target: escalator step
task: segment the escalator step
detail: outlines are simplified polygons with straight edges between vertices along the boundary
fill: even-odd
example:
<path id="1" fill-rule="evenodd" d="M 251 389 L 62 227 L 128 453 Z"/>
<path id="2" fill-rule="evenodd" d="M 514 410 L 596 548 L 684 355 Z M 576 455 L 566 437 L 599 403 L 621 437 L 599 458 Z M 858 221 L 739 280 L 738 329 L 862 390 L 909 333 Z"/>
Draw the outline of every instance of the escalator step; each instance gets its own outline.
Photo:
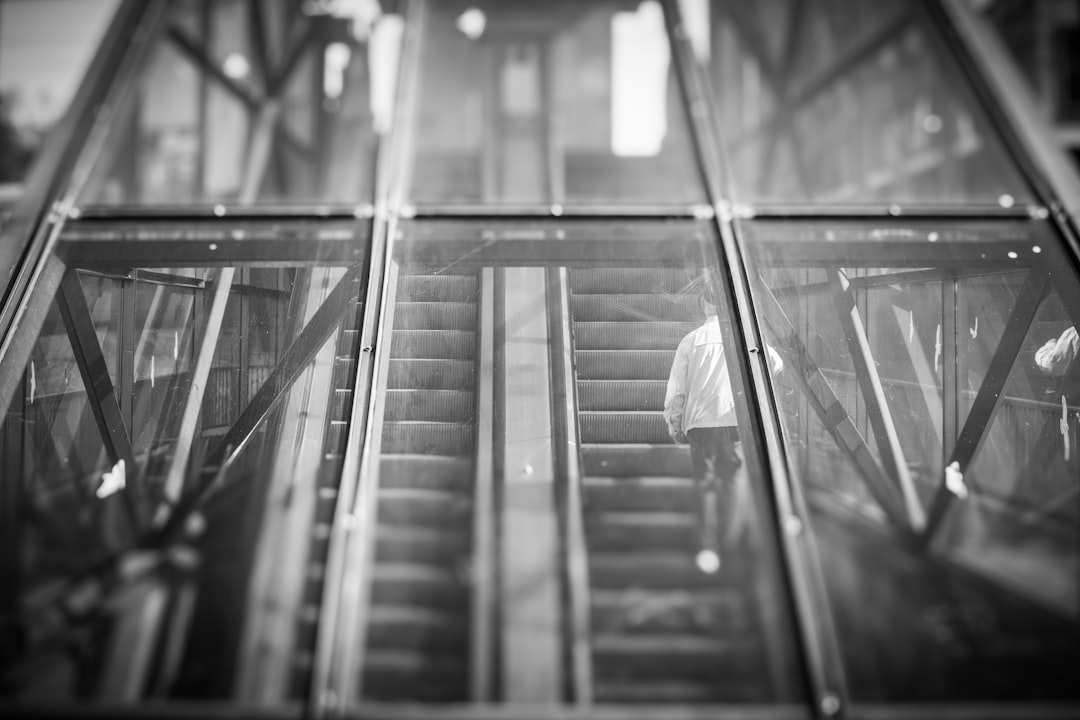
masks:
<path id="1" fill-rule="evenodd" d="M 446 490 L 465 491 L 471 488 L 473 482 L 472 459 L 420 454 L 412 455 L 402 454 L 400 455 L 383 455 L 380 460 L 380 487 L 385 488 L 404 487 L 427 488 Z"/>
<path id="2" fill-rule="evenodd" d="M 585 411 L 620 410 L 653 411 L 662 410 L 666 389 L 666 380 L 584 380 L 577 383 L 579 409 Z"/>
<path id="3" fill-rule="evenodd" d="M 475 274 L 463 275 L 439 274 L 441 275 L 412 275 L 398 277 L 397 298 L 399 302 L 474 302 L 478 296 L 478 286 Z"/>
<path id="4" fill-rule="evenodd" d="M 473 303 L 441 302 L 397 302 L 394 312 L 394 329 L 431 330 L 475 330 L 477 306 Z"/>
<path id="5" fill-rule="evenodd" d="M 715 592 L 737 592 L 746 574 L 733 571 L 728 573 L 722 565 L 720 572 L 710 575 L 699 570 L 694 563 L 695 552 L 691 550 L 683 552 L 670 551 L 608 552 L 593 551 L 590 555 L 589 569 L 594 587 L 600 589 L 642 589 L 665 590 L 673 592 L 697 589 L 711 589 Z"/>
<path id="6" fill-rule="evenodd" d="M 681 552 L 692 556 L 696 552 L 699 541 L 696 529 L 696 518 L 692 512 L 679 513 L 654 511 L 650 512 L 609 512 L 604 511 L 586 513 L 585 525 L 589 548 L 594 552 L 614 552 L 640 550 Z"/>
<path id="7" fill-rule="evenodd" d="M 582 411 L 579 415 L 580 438 L 583 443 L 647 443 L 659 445 L 674 443 L 670 437 L 667 426 L 661 412 L 625 411 L 606 411 L 602 412 Z"/>
<path id="8" fill-rule="evenodd" d="M 471 331 L 453 330 L 394 330 L 392 334 L 391 356 L 395 358 L 459 359 L 472 359 L 475 354 L 475 333 Z"/>
<path id="9" fill-rule="evenodd" d="M 426 608 L 406 607 L 374 606 L 368 616 L 367 640 L 369 648 L 384 648 L 421 653 L 425 655 L 447 651 L 462 651 L 467 644 L 467 631 L 456 614 Z"/>
<path id="10" fill-rule="evenodd" d="M 382 434 L 382 453 L 387 454 L 424 454 L 458 456 L 467 456 L 473 452 L 473 425 L 446 422 L 410 421 L 384 422 Z"/>
<path id="11" fill-rule="evenodd" d="M 387 388 L 473 390 L 475 382 L 475 366 L 471 360 L 453 360 L 434 358 L 436 359 L 390 359 Z"/>
<path id="12" fill-rule="evenodd" d="M 699 506 L 700 500 L 691 478 L 657 477 L 629 478 L 587 477 L 584 481 L 586 511 L 647 511 L 673 511 L 692 512 Z"/>
<path id="13" fill-rule="evenodd" d="M 375 564 L 373 572 L 372 593 L 372 605 L 399 606 L 403 604 L 442 608 L 452 612 L 465 612 L 468 593 L 464 575 L 456 572 L 454 568 L 422 564 L 385 562 Z"/>
<path id="14" fill-rule="evenodd" d="M 380 562 L 440 565 L 453 563 L 462 559 L 468 550 L 470 537 L 462 533 L 445 533 L 436 529 L 381 526 L 376 530 L 376 560 Z"/>
<path id="15" fill-rule="evenodd" d="M 667 350 L 674 351 L 684 336 L 696 328 L 696 324 L 685 322 L 574 322 L 574 336 L 575 348 L 579 350 Z"/>
<path id="16" fill-rule="evenodd" d="M 660 633 L 653 635 L 631 635 L 627 634 L 593 635 L 592 642 L 595 675 L 602 680 L 619 679 L 626 680 L 642 678 L 654 679 L 667 678 L 674 680 L 729 681 L 752 674 L 754 667 L 746 668 L 742 660 L 747 649 L 745 641 L 732 641 L 718 638 Z"/>
<path id="17" fill-rule="evenodd" d="M 441 526 L 447 534 L 468 533 L 471 529 L 468 519 L 471 508 L 471 502 L 468 496 L 460 493 L 429 489 L 405 488 L 384 488 L 379 491 L 378 500 L 379 524 L 391 526 Z"/>
<path id="18" fill-rule="evenodd" d="M 598 590 L 591 593 L 591 630 L 597 634 L 634 634 L 638 633 L 705 634 L 727 633 L 742 635 L 753 632 L 752 614 L 741 596 L 734 593 L 716 593 L 709 590 L 669 592 L 663 591 L 622 591 Z"/>
<path id="19" fill-rule="evenodd" d="M 574 322 L 611 321 L 675 321 L 700 323 L 703 319 L 698 303 L 698 299 L 695 295 L 655 294 L 626 294 L 587 295 L 577 294 L 572 296 L 572 308 Z"/>
<path id="20" fill-rule="evenodd" d="M 638 678 L 628 681 L 608 681 L 595 683 L 594 698 L 596 702 L 607 704 L 675 704 L 738 703 L 767 702 L 772 696 L 768 684 L 753 678 L 728 683 L 725 678 L 718 677 L 706 682 L 697 682 L 673 680 L 660 681 Z"/>
<path id="21" fill-rule="evenodd" d="M 438 654 L 413 652 L 406 650 L 377 649 L 365 652 L 362 696 L 366 699 L 375 701 L 462 702 L 467 699 L 468 685 L 468 664 L 462 661 L 460 652 Z"/>
<path id="22" fill-rule="evenodd" d="M 576 350 L 575 356 L 578 380 L 658 380 L 666 382 L 671 369 L 675 354 L 675 345 L 668 350 L 628 350 L 620 351 L 598 350 Z"/>
<path id="23" fill-rule="evenodd" d="M 571 269 L 569 273 L 569 284 L 573 293 L 587 294 L 608 293 L 657 293 L 666 294 L 685 293 L 695 276 L 692 272 L 682 269 L 652 268 L 606 268 L 602 269 Z"/>
<path id="24" fill-rule="evenodd" d="M 582 444 L 582 451 L 584 472 L 586 476 L 625 477 L 671 476 L 682 477 L 691 477 L 692 473 L 689 447 L 681 445 L 623 444 Z"/>
<path id="25" fill-rule="evenodd" d="M 475 413 L 473 393 L 468 391 L 448 390 L 405 389 L 389 389 L 386 394 L 385 418 L 390 421 L 426 420 L 444 422 L 469 422 Z"/>

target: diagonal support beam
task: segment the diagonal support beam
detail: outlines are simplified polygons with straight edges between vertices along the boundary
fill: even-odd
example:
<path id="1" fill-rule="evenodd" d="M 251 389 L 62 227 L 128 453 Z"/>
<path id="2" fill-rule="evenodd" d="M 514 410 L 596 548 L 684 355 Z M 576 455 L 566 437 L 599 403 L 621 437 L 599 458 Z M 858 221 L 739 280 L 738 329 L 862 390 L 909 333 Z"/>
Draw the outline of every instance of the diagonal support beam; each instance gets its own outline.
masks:
<path id="1" fill-rule="evenodd" d="M 917 533 L 925 527 L 925 514 L 912 481 L 906 460 L 889 407 L 888 403 L 856 301 L 846 274 L 840 269 L 828 271 L 833 300 L 855 370 L 856 378 L 860 386 L 879 451 L 886 471 L 901 492 L 909 524 Z"/>
<path id="2" fill-rule="evenodd" d="M 229 466 L 256 433 L 261 425 L 288 392 L 341 322 L 344 315 L 361 292 L 356 282 L 360 275 L 360 266 L 354 265 L 349 268 L 281 357 L 274 370 L 240 413 L 237 419 L 208 454 L 204 463 L 200 482 L 177 507 L 163 533 L 167 534 L 186 518 L 188 510 L 197 506 L 212 488 L 217 478 L 223 477 Z"/>
<path id="3" fill-rule="evenodd" d="M 899 527 L 909 529 L 902 497 L 872 454 L 867 444 L 821 370 L 817 367 L 783 308 L 764 282 L 759 282 L 759 296 L 762 301 L 762 317 L 769 326 L 770 333 L 777 341 L 779 350 L 785 355 L 801 390 L 828 433 L 861 473 L 871 493 L 890 519 Z"/>
<path id="4" fill-rule="evenodd" d="M 964 473 L 977 453 L 999 408 L 1004 389 L 1028 332 L 1049 286 L 1049 278 L 1045 272 L 1032 269 L 1019 292 L 999 343 L 958 437 L 956 445 L 947 464 L 957 463 L 960 472 Z M 945 516 L 955 497 L 943 480 L 934 497 L 922 538 L 923 544 L 929 544 Z"/>
<path id="5" fill-rule="evenodd" d="M 124 462 L 128 478 L 135 472 L 134 454 L 105 358 L 98 339 L 92 316 L 76 270 L 70 269 L 64 274 L 55 299 L 87 394 L 89 404 L 111 463 Z M 136 527 L 140 524 L 140 507 L 134 495 L 136 485 L 127 484 L 124 494 L 129 514 Z"/>

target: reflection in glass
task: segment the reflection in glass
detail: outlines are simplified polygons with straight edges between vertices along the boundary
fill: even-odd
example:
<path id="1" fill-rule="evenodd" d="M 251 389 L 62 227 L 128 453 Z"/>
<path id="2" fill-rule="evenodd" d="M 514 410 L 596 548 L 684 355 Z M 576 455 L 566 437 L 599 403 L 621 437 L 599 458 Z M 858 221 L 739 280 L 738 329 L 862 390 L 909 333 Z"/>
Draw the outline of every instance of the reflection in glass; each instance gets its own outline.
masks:
<path id="1" fill-rule="evenodd" d="M 1080 660 L 1080 525 L 1076 524 L 1078 475 L 1072 450 L 1077 425 L 1070 329 L 1080 317 L 1080 285 L 1054 252 L 1045 227 L 1026 223 L 874 222 L 833 221 L 816 224 L 764 221 L 746 225 L 753 288 L 766 336 L 792 371 L 773 376 L 785 439 L 810 515 L 853 699 L 871 702 L 1077 699 L 1076 686 L 1066 668 Z M 1063 337 L 1060 362 L 1050 360 Z"/>
<path id="2" fill-rule="evenodd" d="M 778 580 L 779 560 L 771 539 L 760 459 L 743 449 L 739 434 L 750 431 L 731 338 L 731 316 L 717 279 L 717 263 L 706 227 L 639 222 L 620 225 L 412 222 L 395 248 L 385 357 L 378 375 L 378 499 L 372 503 L 372 580 L 364 607 L 354 610 L 364 628 L 355 701 L 547 703 L 798 703 L 802 695 L 793 631 Z M 724 425 L 709 460 L 695 473 L 690 446 L 673 441 L 663 414 L 669 375 L 698 362 L 697 336 L 707 338 L 707 364 L 690 372 L 724 378 L 725 406 L 693 427 Z M 691 405 L 710 405 L 698 379 L 685 379 L 688 434 Z M 677 348 L 689 334 L 683 360 L 676 362 Z"/>
<path id="3" fill-rule="evenodd" d="M 919 5 L 896 0 L 884 2 L 780 0 L 750 3 L 726 0 L 711 4 L 711 59 L 706 59 L 718 100 L 718 122 L 730 148 L 731 170 L 740 199 L 747 202 L 823 203 L 972 202 L 1012 205 L 1031 196 L 981 112 L 950 57 L 941 50 Z"/>
<path id="4" fill-rule="evenodd" d="M 281 0 L 247 3 L 216 1 L 172 3 L 164 28 L 155 39 L 131 100 L 118 110 L 109 141 L 80 200 L 84 204 L 141 205 L 301 203 L 308 202 L 352 204 L 372 201 L 376 135 L 387 128 L 387 97 L 392 96 L 401 20 L 363 4 L 341 8 Z"/>
<path id="5" fill-rule="evenodd" d="M 67 226 L 57 248 L 71 265 L 45 271 L 59 274 L 57 296 L 33 301 L 49 308 L 37 334 L 16 339 L 30 353 L 0 427 L 0 460 L 5 473 L 4 526 L 11 543 L 4 546 L 3 665 L 6 693 L 15 698 L 67 702 L 88 698 L 129 703 L 150 697 L 233 700 L 277 706 L 298 702 L 308 693 L 316 617 L 301 612 L 321 598 L 322 579 L 309 571 L 324 558 L 351 410 L 361 306 L 363 245 L 351 228 L 322 226 L 152 226 L 122 222 Z M 343 259 L 314 260 L 330 241 Z M 154 266 L 139 265 L 140 252 L 154 256 Z"/>
<path id="6" fill-rule="evenodd" d="M 559 203 L 624 204 L 684 204 L 705 201 L 693 159 L 689 133 L 672 68 L 660 3 L 644 2 L 631 9 L 614 2 L 594 1 L 531 5 L 482 2 L 463 12 L 457 3 L 429 2 L 423 29 L 417 144 L 411 196 L 415 202 L 534 204 Z"/>

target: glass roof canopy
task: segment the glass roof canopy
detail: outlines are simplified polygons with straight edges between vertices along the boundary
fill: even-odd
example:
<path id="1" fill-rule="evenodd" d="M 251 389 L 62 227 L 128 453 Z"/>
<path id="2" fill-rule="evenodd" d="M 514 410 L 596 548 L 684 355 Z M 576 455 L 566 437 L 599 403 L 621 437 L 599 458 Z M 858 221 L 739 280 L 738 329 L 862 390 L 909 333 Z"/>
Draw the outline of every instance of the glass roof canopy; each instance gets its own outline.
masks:
<path id="1" fill-rule="evenodd" d="M 692 711 L 716 717 L 925 717 L 987 710 L 1006 718 L 1068 713 L 1080 705 L 1071 671 L 1080 655 L 1079 283 L 1074 223 L 1059 211 L 1063 192 L 994 95 L 995 81 L 959 3 L 758 2 L 316 2 L 126 2 L 2 243 L 20 248 L 0 312 L 0 435 L 4 642 L 2 702 L 14 709 L 184 711 L 226 705 L 249 712 L 379 715 L 486 713 L 645 717 Z M 724 417 L 683 426 L 675 388 L 702 382 L 681 365 L 707 345 L 724 389 Z"/>

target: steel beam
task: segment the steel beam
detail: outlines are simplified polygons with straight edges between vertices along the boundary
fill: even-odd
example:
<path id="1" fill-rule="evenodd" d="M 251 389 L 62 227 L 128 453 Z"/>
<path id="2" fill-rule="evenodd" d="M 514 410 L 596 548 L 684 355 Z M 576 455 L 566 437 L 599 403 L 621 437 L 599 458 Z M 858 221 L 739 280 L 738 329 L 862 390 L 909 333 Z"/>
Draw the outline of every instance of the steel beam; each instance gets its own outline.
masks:
<path id="1" fill-rule="evenodd" d="M 63 321 L 94 417 L 111 463 L 125 462 L 127 478 L 133 477 L 135 472 L 134 453 L 104 355 L 101 348 L 91 314 L 76 270 L 70 270 L 65 273 L 56 297 L 57 306 Z M 137 499 L 138 493 L 133 483 L 129 483 L 124 493 L 134 526 L 139 527 L 141 519 L 141 505 Z"/>
<path id="2" fill-rule="evenodd" d="M 858 429 L 822 372 L 814 362 L 783 308 L 767 286 L 761 281 L 758 296 L 763 305 L 760 319 L 769 327 L 781 354 L 788 356 L 786 364 L 815 413 L 828 433 L 857 469 L 865 480 L 868 488 L 886 515 L 900 528 L 905 530 L 910 527 L 903 497 L 874 457 Z"/>
<path id="3" fill-rule="evenodd" d="M 886 471 L 901 492 L 909 526 L 918 533 L 925 524 L 925 514 L 912 481 L 905 457 L 866 333 L 858 306 L 846 275 L 841 269 L 828 271 L 834 305 L 842 328 L 880 454 Z"/>
<path id="4" fill-rule="evenodd" d="M 1011 313 L 994 354 L 947 464 L 957 463 L 960 473 L 965 472 L 981 446 L 1000 406 L 1005 387 L 1025 339 L 1049 286 L 1049 278 L 1045 272 L 1032 270 L 1019 291 Z M 926 545 L 931 541 L 956 496 L 946 485 L 944 479 L 934 495 L 921 541 Z"/>

